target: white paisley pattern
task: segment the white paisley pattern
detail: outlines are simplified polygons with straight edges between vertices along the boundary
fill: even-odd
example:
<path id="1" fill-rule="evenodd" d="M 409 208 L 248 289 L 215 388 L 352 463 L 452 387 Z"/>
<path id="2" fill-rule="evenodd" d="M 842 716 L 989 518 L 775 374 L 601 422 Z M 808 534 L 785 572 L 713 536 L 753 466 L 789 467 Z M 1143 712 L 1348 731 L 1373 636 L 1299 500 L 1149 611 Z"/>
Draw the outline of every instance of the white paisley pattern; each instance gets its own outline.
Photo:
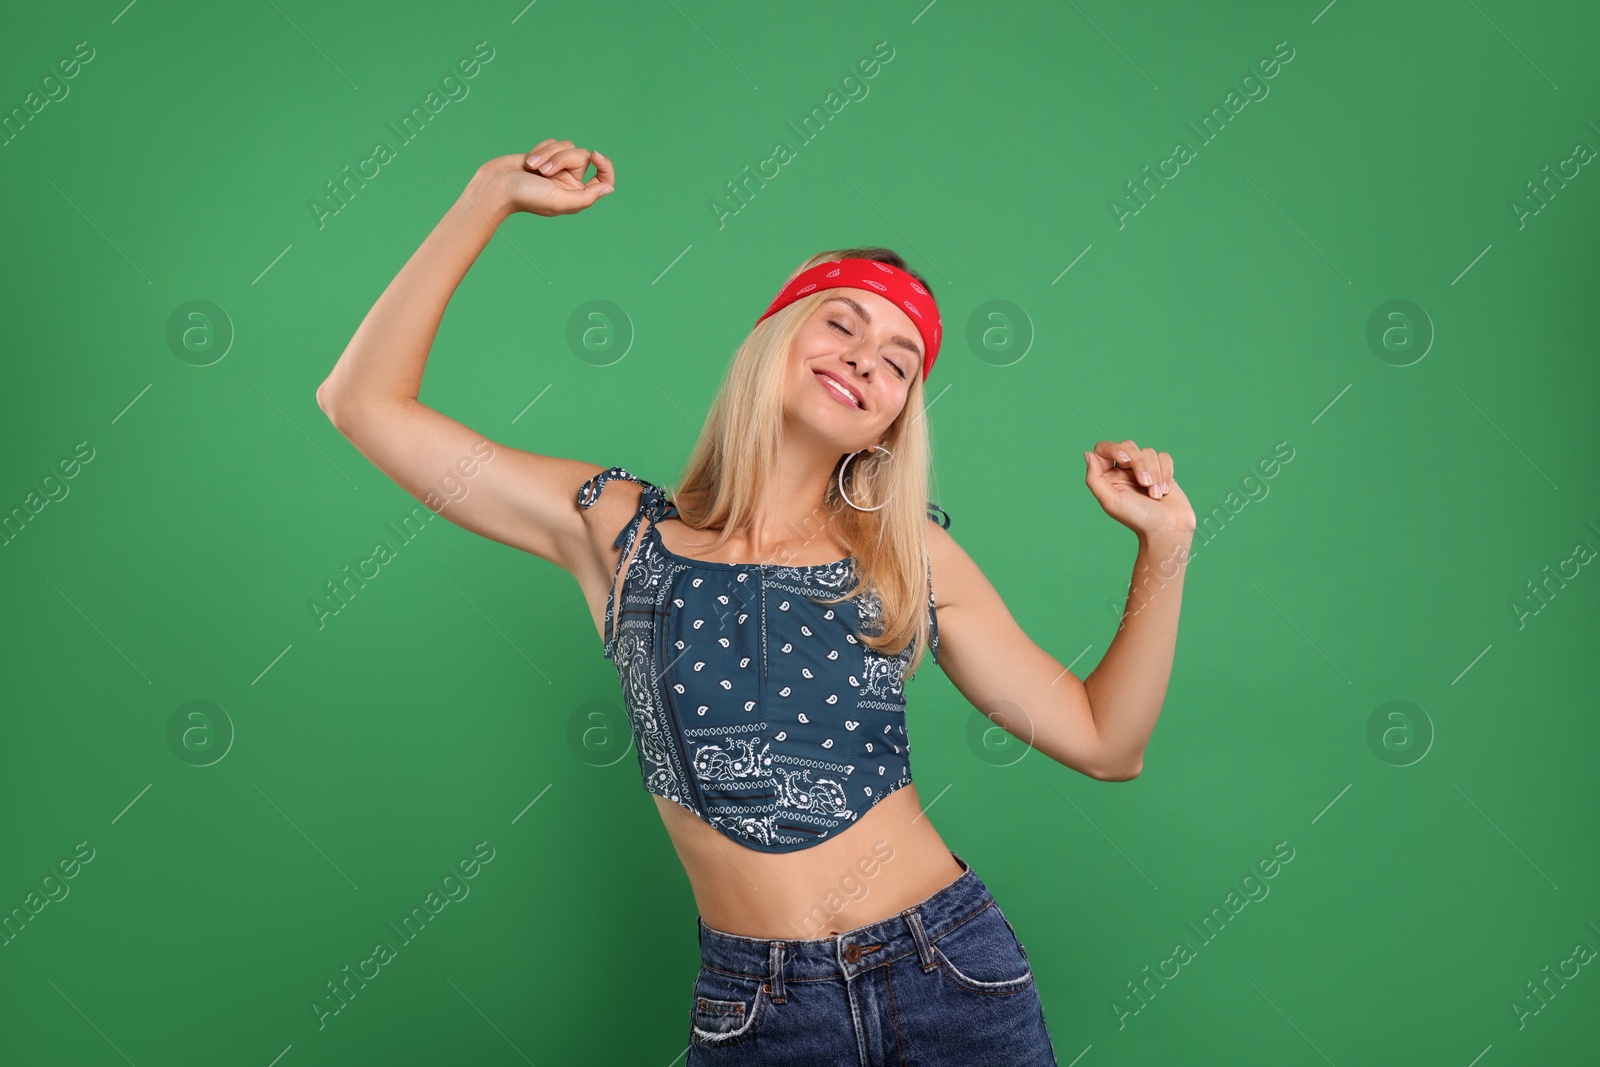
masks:
<path id="1" fill-rule="evenodd" d="M 731 781 L 740 778 L 750 778 L 771 773 L 773 761 L 769 746 L 758 739 L 729 739 L 727 748 L 714 744 L 701 745 L 695 753 L 694 770 L 701 782 Z M 761 742 L 760 751 L 754 747 Z"/>
<path id="2" fill-rule="evenodd" d="M 618 477 L 641 483 L 640 507 L 613 543 L 629 563 L 615 602 L 607 598 L 603 652 L 617 669 L 645 789 L 692 812 L 747 848 L 776 852 L 810 847 L 850 826 L 868 809 L 911 781 L 903 683 L 912 649 L 890 657 L 866 647 L 856 636 L 882 631 L 882 602 L 872 589 L 836 605 L 818 605 L 813 598 L 836 596 L 855 587 L 854 558 L 813 566 L 708 563 L 674 555 L 661 541 L 654 523 L 677 515 L 661 488 L 614 467 L 595 476 L 578 492 L 580 506 L 592 506 L 606 481 Z M 930 654 L 937 664 L 938 637 L 929 571 Z"/>

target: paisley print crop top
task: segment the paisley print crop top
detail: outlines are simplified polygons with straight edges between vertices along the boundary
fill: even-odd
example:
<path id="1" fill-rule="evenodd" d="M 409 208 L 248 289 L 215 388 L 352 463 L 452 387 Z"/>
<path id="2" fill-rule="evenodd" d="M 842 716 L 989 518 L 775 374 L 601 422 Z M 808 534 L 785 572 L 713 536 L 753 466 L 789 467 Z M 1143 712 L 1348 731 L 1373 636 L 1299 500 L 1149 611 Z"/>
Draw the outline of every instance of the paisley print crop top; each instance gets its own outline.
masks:
<path id="1" fill-rule="evenodd" d="M 617 607 L 617 582 L 607 600 L 602 654 L 616 665 L 645 789 L 687 808 L 737 843 L 764 852 L 793 852 L 837 836 L 888 795 L 911 782 L 902 677 L 912 649 L 891 658 L 866 647 L 855 635 L 881 632 L 880 601 L 872 590 L 840 604 L 820 605 L 807 598 L 840 596 L 855 586 L 854 557 L 821 565 L 739 564 L 695 560 L 667 551 L 654 524 L 679 515 L 662 488 L 614 466 L 592 477 L 578 491 L 579 506 L 592 507 L 609 479 L 622 478 L 641 484 L 640 507 L 613 542 L 621 551 L 617 574 L 628 564 Z M 929 570 L 930 656 L 938 663 L 938 635 Z"/>

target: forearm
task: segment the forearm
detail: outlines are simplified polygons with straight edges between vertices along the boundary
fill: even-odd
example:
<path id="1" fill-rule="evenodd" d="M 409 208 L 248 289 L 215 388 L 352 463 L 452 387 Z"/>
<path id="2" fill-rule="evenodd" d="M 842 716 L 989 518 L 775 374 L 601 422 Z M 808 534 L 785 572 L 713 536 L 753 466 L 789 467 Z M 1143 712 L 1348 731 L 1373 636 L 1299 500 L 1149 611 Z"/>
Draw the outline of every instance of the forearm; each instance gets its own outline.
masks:
<path id="1" fill-rule="evenodd" d="M 1103 659 L 1084 680 L 1107 765 L 1137 774 L 1164 701 L 1174 657 L 1184 577 L 1192 535 L 1176 534 L 1147 539 L 1141 535 L 1127 603 L 1119 629 Z"/>
<path id="2" fill-rule="evenodd" d="M 450 297 L 510 209 L 490 169 L 478 170 L 461 195 L 372 306 L 317 394 L 324 405 L 375 399 L 388 400 L 418 397 L 426 361 Z"/>

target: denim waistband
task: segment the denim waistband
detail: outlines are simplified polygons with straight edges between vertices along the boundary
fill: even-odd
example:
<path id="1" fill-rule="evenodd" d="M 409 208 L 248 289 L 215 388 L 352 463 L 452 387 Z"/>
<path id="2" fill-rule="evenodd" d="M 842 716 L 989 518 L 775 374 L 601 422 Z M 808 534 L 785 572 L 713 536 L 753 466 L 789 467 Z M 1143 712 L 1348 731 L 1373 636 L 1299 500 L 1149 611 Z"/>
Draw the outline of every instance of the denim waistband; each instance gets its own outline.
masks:
<path id="1" fill-rule="evenodd" d="M 991 890 L 953 849 L 950 854 L 964 870 L 952 883 L 896 915 L 822 939 L 765 939 L 733 934 L 711 928 L 699 917 L 699 942 L 703 964 L 716 970 L 769 981 L 776 1000 L 781 1003 L 783 982 L 839 978 L 845 979 L 908 954 L 920 954 L 925 961 L 931 959 L 931 944 L 993 901 Z"/>

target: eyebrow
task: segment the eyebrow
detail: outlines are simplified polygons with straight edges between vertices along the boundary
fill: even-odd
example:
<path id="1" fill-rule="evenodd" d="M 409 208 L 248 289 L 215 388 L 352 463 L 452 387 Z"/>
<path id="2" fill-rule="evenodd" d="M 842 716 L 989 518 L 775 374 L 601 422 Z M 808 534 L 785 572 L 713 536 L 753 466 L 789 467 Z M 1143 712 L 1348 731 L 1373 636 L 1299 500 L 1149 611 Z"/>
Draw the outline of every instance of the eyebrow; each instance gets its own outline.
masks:
<path id="1" fill-rule="evenodd" d="M 866 322 L 870 324 L 872 320 L 871 316 L 864 306 L 854 299 L 843 295 L 828 297 L 823 303 L 834 301 L 842 301 L 846 303 Z M 897 334 L 888 338 L 888 343 L 898 345 L 907 349 L 920 360 L 924 357 L 920 349 L 911 339 Z"/>

